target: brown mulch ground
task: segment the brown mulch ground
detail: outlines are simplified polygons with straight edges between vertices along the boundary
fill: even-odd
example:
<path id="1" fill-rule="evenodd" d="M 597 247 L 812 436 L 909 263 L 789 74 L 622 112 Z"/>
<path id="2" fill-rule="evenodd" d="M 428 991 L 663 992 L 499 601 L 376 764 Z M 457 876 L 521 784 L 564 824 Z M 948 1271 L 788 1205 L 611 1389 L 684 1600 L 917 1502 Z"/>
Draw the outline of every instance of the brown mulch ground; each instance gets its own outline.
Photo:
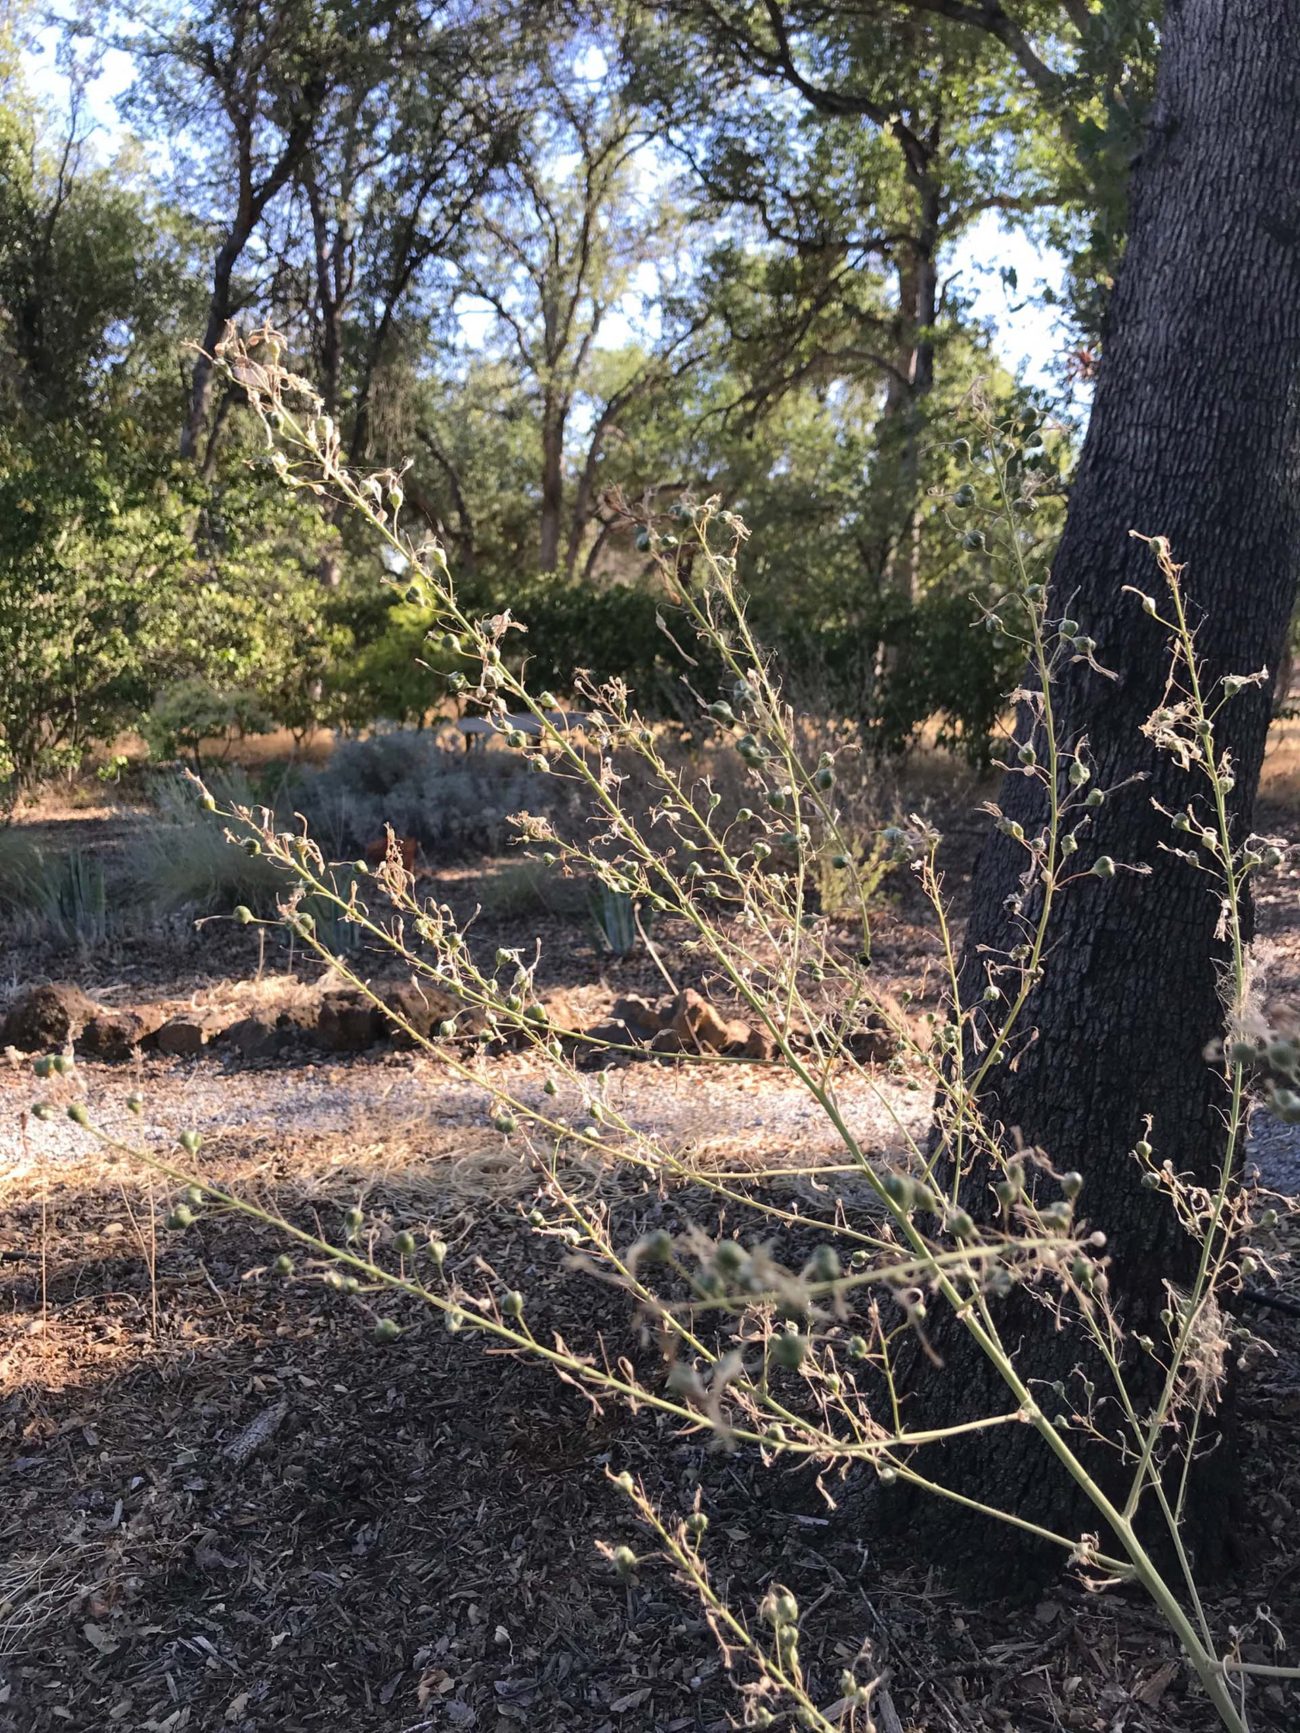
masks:
<path id="1" fill-rule="evenodd" d="M 545 1370 L 489 1351 L 383 1299 L 377 1309 L 413 1327 L 391 1347 L 374 1344 L 370 1304 L 336 1294 L 306 1273 L 283 1281 L 266 1273 L 278 1240 L 242 1217 L 206 1215 L 187 1234 L 159 1234 L 154 1282 L 149 1275 L 150 1201 L 139 1182 L 92 1165 L 50 1171 L 36 1198 L 9 1201 L 0 1246 L 29 1256 L 0 1265 L 0 1432 L 5 1460 L 0 1542 L 0 1729 L 31 1733 L 49 1729 L 398 1730 L 724 1729 L 739 1703 L 695 1606 L 657 1563 L 625 1585 L 596 1550 L 597 1539 L 646 1547 L 604 1471 L 631 1468 L 670 1512 L 683 1511 L 697 1483 L 712 1521 L 706 1546 L 717 1583 L 750 1612 L 773 1577 L 789 1584 L 805 1608 L 804 1657 L 824 1702 L 839 1696 L 838 1675 L 868 1640 L 889 1678 L 881 1728 L 1208 1730 L 1214 1723 L 1153 1613 L 1131 1596 L 1091 1596 L 1067 1583 L 1017 1612 L 966 1606 L 908 1558 L 902 1541 L 869 1533 L 850 1485 L 833 1511 L 807 1477 L 719 1453 L 652 1416 L 597 1411 Z M 1276 1662 L 1275 1636 L 1300 1632 L 1300 1569 L 1294 1503 L 1300 1483 L 1300 1324 L 1271 1314 L 1261 1321 L 1271 1347 L 1246 1382 L 1249 1493 L 1240 1576 L 1213 1591 L 1215 1621 L 1250 1631 L 1246 1655 Z M 533 1328 L 638 1356 L 637 1334 L 620 1297 L 557 1267 L 559 1253 L 524 1224 L 528 1185 L 473 1184 L 451 1168 L 445 1197 L 371 1187 L 368 1209 L 432 1227 L 453 1247 L 448 1265 L 481 1289 L 476 1256 L 528 1294 Z M 314 1183 L 310 1148 L 250 1165 L 245 1154 L 208 1156 L 214 1178 L 225 1172 L 334 1232 L 349 1188 Z M 1256 1729 L 1294 1727 L 1300 1694 L 1278 1685 L 1252 1694 Z M 614 1200 L 631 1233 L 673 1205 L 623 1188 Z"/>
<path id="2" fill-rule="evenodd" d="M 649 1550 L 605 1472 L 631 1469 L 669 1513 L 683 1512 L 698 1485 L 711 1522 L 706 1547 L 716 1583 L 750 1614 L 772 1579 L 790 1585 L 804 1609 L 803 1659 L 823 1703 L 866 1644 L 888 1680 L 874 1711 L 880 1732 L 1209 1733 L 1216 1723 L 1158 1618 L 1135 1595 L 1092 1595 L 1068 1581 L 1017 1609 L 970 1605 L 909 1557 L 904 1536 L 875 1532 L 856 1487 L 833 1485 L 834 1509 L 807 1477 L 714 1450 L 651 1415 L 600 1412 L 542 1368 L 491 1352 L 385 1300 L 377 1308 L 410 1329 L 392 1346 L 375 1345 L 369 1303 L 336 1294 L 309 1275 L 273 1279 L 276 1235 L 243 1218 L 207 1213 L 185 1234 L 153 1236 L 167 1205 L 137 1174 L 21 1150 L 8 1119 L 0 1167 L 0 1733 L 202 1730 L 206 1733 L 514 1733 L 719 1733 L 738 1719 L 740 1701 L 694 1603 L 654 1561 L 625 1584 L 596 1548 L 599 1539 Z M 433 1229 L 453 1247 L 448 1264 L 481 1290 L 476 1256 L 528 1297 L 532 1327 L 635 1356 L 644 1353 L 621 1298 L 558 1266 L 559 1252 L 525 1226 L 532 1184 L 463 1126 L 366 1144 L 361 1123 L 312 1138 L 262 1124 L 203 1151 L 209 1174 L 271 1197 L 294 1218 L 333 1230 L 362 1183 L 370 1210 Z M 1207 1605 L 1218 1632 L 1239 1631 L 1247 1659 L 1294 1664 L 1300 1631 L 1300 1318 L 1254 1311 L 1245 1319 L 1266 1342 L 1243 1380 L 1246 1497 L 1236 1575 L 1211 1587 Z M 242 940 L 229 933 L 216 951 L 104 958 L 89 985 L 176 988 L 178 959 L 194 992 L 222 992 Z M 614 967 L 570 927 L 554 984 L 592 997 L 656 987 L 644 960 Z M 1300 934 L 1294 878 L 1260 899 L 1271 976 L 1289 992 L 1300 990 Z M 928 940 L 904 901 L 882 925 L 879 966 L 890 981 L 924 982 Z M 164 1112 L 200 1089 L 231 1095 L 231 1075 L 207 1059 L 192 1068 L 151 1062 L 147 1079 Z M 1300 1726 L 1300 1691 L 1273 1683 L 1251 1691 L 1252 1727 L 1272 1733 Z M 694 1201 L 646 1195 L 622 1182 L 610 1196 L 628 1233 Z M 387 1087 L 415 1061 L 389 1055 L 339 1068 Z M 13 1071 L 1 1090 L 8 1108 L 27 1079 Z"/>

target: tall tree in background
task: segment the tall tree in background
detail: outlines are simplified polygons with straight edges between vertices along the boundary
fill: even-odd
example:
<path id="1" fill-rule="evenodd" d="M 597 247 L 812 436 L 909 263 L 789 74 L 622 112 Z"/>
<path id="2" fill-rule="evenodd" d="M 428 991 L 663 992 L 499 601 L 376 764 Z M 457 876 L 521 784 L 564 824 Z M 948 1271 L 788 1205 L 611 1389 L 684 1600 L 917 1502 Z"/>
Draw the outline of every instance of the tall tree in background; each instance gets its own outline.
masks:
<path id="1" fill-rule="evenodd" d="M 664 292 L 670 264 L 686 238 L 670 195 L 655 183 L 647 115 L 624 95 L 621 78 L 597 43 L 580 36 L 554 41 L 537 55 L 531 118 L 499 189 L 476 213 L 472 246 L 458 270 L 463 305 L 481 301 L 490 310 L 497 337 L 529 386 L 540 431 L 540 501 L 537 565 L 541 572 L 574 575 L 595 506 L 599 465 L 620 413 L 651 388 L 693 362 L 691 342 L 700 321 L 675 321 Z M 658 330 L 602 401 L 593 396 L 598 348 L 612 319 L 627 324 L 637 301 L 656 301 Z M 587 422 L 576 458 L 574 440 L 579 409 Z"/>

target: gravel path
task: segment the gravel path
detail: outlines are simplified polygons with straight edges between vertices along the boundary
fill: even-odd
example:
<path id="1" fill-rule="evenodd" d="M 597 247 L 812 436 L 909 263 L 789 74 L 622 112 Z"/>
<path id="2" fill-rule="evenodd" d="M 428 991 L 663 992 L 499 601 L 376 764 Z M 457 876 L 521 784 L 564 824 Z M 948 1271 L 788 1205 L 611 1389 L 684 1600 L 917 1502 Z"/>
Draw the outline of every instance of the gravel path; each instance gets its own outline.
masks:
<path id="1" fill-rule="evenodd" d="M 139 1072 L 89 1064 L 78 1066 L 75 1095 L 87 1102 L 103 1130 L 163 1150 L 185 1129 L 239 1142 L 267 1137 L 350 1139 L 370 1146 L 389 1138 L 441 1153 L 462 1131 L 477 1139 L 491 1136 L 485 1090 L 418 1056 L 371 1057 L 351 1062 L 227 1071 L 215 1062 L 152 1061 Z M 637 1065 L 591 1077 L 589 1087 L 642 1131 L 653 1133 L 670 1148 L 688 1147 L 738 1166 L 809 1166 L 836 1156 L 840 1146 L 822 1111 L 801 1086 L 761 1067 L 710 1068 Z M 0 1075 L 0 1178 L 15 1178 L 33 1163 L 76 1161 L 91 1148 L 87 1133 L 60 1114 L 50 1121 L 22 1123 L 23 1110 L 42 1092 L 24 1065 Z M 930 1100 L 925 1090 L 909 1090 L 905 1080 L 882 1074 L 878 1079 L 845 1078 L 838 1087 L 844 1119 L 865 1148 L 893 1153 L 924 1130 Z M 1300 1126 L 1286 1126 L 1260 1111 L 1255 1117 L 1248 1151 L 1266 1188 L 1300 1195 Z M 575 1089 L 547 1102 L 536 1067 L 520 1057 L 491 1060 L 493 1078 L 526 1102 L 579 1120 L 584 1103 Z M 124 1104 L 136 1089 L 145 1097 L 145 1113 L 137 1118 Z"/>
<path id="2" fill-rule="evenodd" d="M 270 1070 L 223 1071 L 215 1062 L 150 1062 L 139 1075 L 108 1066 L 78 1065 L 76 1078 L 61 1085 L 68 1099 L 84 1099 L 104 1131 L 162 1149 L 185 1129 L 241 1141 L 261 1136 L 355 1138 L 370 1144 L 389 1136 L 442 1149 L 457 1130 L 489 1135 L 486 1091 L 422 1058 L 410 1056 Z M 763 1068 L 737 1065 L 714 1069 L 637 1064 L 590 1078 L 590 1097 L 600 1095 L 635 1126 L 672 1146 L 716 1153 L 735 1165 L 811 1165 L 837 1150 L 835 1134 L 818 1105 L 801 1086 Z M 25 1067 L 0 1076 L 0 1176 L 12 1176 L 32 1162 L 76 1160 L 88 1151 L 89 1135 L 61 1114 L 49 1121 L 21 1124 L 22 1111 L 43 1091 Z M 844 1119 L 866 1148 L 893 1149 L 924 1126 L 929 1101 L 924 1091 L 908 1090 L 905 1079 L 851 1077 L 838 1086 Z M 527 1060 L 508 1058 L 491 1061 L 493 1079 L 524 1101 L 579 1121 L 583 1112 L 582 1096 L 570 1088 L 551 1103 L 542 1093 L 542 1076 Z M 145 1097 L 145 1112 L 138 1118 L 125 1105 L 136 1089 Z"/>

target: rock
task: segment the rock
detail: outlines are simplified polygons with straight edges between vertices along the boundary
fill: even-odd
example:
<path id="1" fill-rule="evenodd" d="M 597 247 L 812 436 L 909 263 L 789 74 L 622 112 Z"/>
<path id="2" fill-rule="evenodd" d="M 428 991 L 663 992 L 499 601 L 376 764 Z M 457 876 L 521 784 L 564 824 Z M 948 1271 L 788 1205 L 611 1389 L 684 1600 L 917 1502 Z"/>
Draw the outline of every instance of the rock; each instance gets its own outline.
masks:
<path id="1" fill-rule="evenodd" d="M 777 1041 L 766 1027 L 749 1027 L 748 1036 L 740 1056 L 753 1061 L 763 1063 L 770 1063 L 776 1059 L 778 1052 Z"/>
<path id="2" fill-rule="evenodd" d="M 362 994 L 354 992 L 329 994 L 323 1001 L 318 1012 L 316 1027 L 317 1038 L 328 1051 L 340 1053 L 356 1053 L 368 1049 L 378 1038 L 381 1014 Z"/>
<path id="3" fill-rule="evenodd" d="M 153 1031 L 143 1015 L 129 1011 L 102 1012 L 87 1019 L 76 1043 L 77 1052 L 85 1058 L 115 1063 L 130 1061 L 142 1041 Z"/>
<path id="4" fill-rule="evenodd" d="M 726 1044 L 729 1026 L 729 1022 L 694 989 L 686 989 L 672 1002 L 670 1027 L 684 1050 L 705 1050 L 720 1052 Z"/>
<path id="5" fill-rule="evenodd" d="M 192 1057 L 200 1053 L 205 1043 L 206 1035 L 203 1024 L 195 1017 L 181 1014 L 171 1017 L 160 1026 L 152 1038 L 152 1043 L 161 1054 L 177 1057 Z"/>
<path id="6" fill-rule="evenodd" d="M 377 1014 L 382 1032 L 398 1047 L 412 1048 L 434 1038 L 437 1025 L 444 1019 L 455 1016 L 458 1006 L 451 994 L 436 988 L 430 983 L 408 981 L 395 983 L 381 989 L 381 997 L 391 1017 L 381 1012 Z"/>
<path id="7" fill-rule="evenodd" d="M 579 1067 L 585 1069 L 596 1068 L 627 1061 L 631 1056 L 628 1052 L 610 1050 L 636 1047 L 638 1043 L 634 1034 L 622 1020 L 612 1019 L 584 1030 L 585 1039 L 577 1044 L 574 1056 Z"/>
<path id="8" fill-rule="evenodd" d="M 64 1048 L 86 1021 L 98 1014 L 98 1007 L 76 987 L 66 984 L 51 984 L 31 988 L 14 1003 L 4 1021 L 0 1044 L 28 1052 Z"/>
<path id="9" fill-rule="evenodd" d="M 915 1031 L 911 1021 L 895 999 L 882 994 L 880 998 L 880 1008 L 871 1007 L 864 1010 L 842 1034 L 844 1045 L 850 1056 L 859 1063 L 885 1063 L 900 1053 L 909 1039 L 915 1039 Z"/>
<path id="10" fill-rule="evenodd" d="M 276 1057 L 292 1031 L 288 1028 L 282 1028 L 279 1019 L 272 1019 L 264 1015 L 252 1014 L 237 1021 L 225 1029 L 220 1038 L 223 1043 L 233 1048 L 243 1062 L 249 1063 Z"/>
<path id="11" fill-rule="evenodd" d="M 671 1019 L 643 997 L 635 994 L 617 998 L 612 1007 L 611 1015 L 614 1020 L 624 1023 L 637 1037 L 648 1041 L 668 1025 Z"/>

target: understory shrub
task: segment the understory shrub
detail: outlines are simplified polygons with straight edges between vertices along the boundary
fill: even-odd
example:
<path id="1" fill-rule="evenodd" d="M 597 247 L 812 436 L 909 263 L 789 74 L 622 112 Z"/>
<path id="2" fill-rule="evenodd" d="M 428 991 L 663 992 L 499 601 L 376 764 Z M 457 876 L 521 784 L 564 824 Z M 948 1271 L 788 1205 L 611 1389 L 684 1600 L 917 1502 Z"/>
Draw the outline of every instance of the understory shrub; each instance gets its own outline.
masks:
<path id="1" fill-rule="evenodd" d="M 305 819 L 308 829 L 337 857 L 360 854 L 382 842 L 387 826 L 398 836 L 416 841 L 429 860 L 503 852 L 519 835 L 511 819 L 516 813 L 552 811 L 564 803 L 565 789 L 549 787 L 514 754 L 480 745 L 467 752 L 459 735 L 438 731 L 394 730 L 340 743 L 324 768 L 305 774 L 286 795 Z"/>

